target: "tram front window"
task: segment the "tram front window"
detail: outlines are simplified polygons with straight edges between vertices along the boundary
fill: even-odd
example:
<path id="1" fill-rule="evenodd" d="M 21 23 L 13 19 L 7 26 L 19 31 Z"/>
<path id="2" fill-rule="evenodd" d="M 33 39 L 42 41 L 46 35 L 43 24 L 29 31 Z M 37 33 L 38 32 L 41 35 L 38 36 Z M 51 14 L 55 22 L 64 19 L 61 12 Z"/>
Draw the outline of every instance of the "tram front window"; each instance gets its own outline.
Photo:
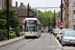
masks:
<path id="1" fill-rule="evenodd" d="M 25 27 L 25 31 L 36 31 L 36 21 L 26 21 Z"/>
<path id="2" fill-rule="evenodd" d="M 27 29 L 27 31 L 35 31 L 35 26 L 28 26 Z"/>

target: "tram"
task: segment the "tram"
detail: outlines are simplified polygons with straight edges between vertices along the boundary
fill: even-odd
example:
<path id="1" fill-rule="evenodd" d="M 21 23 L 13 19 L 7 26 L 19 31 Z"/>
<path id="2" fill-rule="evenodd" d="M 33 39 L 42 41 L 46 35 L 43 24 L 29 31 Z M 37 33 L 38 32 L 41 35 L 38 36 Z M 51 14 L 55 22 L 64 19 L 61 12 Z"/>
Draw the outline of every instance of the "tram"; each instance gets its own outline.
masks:
<path id="1" fill-rule="evenodd" d="M 30 37 L 40 37 L 41 35 L 41 25 L 40 21 L 36 18 L 25 18 L 25 32 L 24 36 L 25 38 Z"/>

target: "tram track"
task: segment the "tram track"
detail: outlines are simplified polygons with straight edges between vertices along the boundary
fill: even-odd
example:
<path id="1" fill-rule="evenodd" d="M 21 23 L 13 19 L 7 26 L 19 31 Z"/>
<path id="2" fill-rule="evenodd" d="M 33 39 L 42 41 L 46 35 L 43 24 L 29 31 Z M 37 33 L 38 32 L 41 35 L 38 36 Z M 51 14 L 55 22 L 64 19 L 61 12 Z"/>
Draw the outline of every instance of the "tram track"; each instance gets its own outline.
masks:
<path id="1" fill-rule="evenodd" d="M 12 47 L 20 44 L 24 42 L 24 41 L 28 41 L 26 42 L 17 48 L 15 49 L 18 50 L 22 47 L 26 45 L 32 41 L 34 40 L 34 38 L 32 39 L 22 39 L 21 41 L 14 43 L 7 45 L 3 47 L 0 47 L 4 49 L 1 50 L 10 50 L 8 49 Z M 4 48 L 4 47 L 5 47 L 6 48 Z M 23 42 L 22 42 L 22 41 L 23 41 Z"/>
<path id="2" fill-rule="evenodd" d="M 45 39 L 47 36 L 47 34 L 46 34 L 41 43 L 38 49 L 39 50 L 40 50 L 43 44 Z"/>
<path id="3" fill-rule="evenodd" d="M 24 44 L 17 48 L 16 50 L 18 50 L 22 47 L 34 40 L 33 38 L 32 40 L 31 40 Z"/>

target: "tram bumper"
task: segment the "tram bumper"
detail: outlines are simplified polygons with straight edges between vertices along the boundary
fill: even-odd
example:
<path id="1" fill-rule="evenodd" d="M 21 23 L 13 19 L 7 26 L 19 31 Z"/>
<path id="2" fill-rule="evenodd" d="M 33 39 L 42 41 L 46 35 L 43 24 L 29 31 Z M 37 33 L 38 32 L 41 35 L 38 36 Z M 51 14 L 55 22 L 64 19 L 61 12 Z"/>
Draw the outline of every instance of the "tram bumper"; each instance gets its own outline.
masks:
<path id="1" fill-rule="evenodd" d="M 37 32 L 31 32 L 33 33 L 29 32 L 25 32 L 25 37 L 30 37 L 37 36 Z"/>

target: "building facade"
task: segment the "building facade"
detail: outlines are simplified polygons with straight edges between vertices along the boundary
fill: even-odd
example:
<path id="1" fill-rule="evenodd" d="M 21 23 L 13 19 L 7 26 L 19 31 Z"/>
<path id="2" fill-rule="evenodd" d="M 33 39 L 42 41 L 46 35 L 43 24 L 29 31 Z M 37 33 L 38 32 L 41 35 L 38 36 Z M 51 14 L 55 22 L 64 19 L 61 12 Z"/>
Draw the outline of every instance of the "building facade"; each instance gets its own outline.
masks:
<path id="1" fill-rule="evenodd" d="M 24 24 L 25 20 L 24 22 L 25 18 L 28 18 L 28 10 L 27 6 L 23 5 L 23 3 L 21 3 L 19 7 L 17 9 L 17 16 L 19 20 L 20 18 L 20 25 L 24 25 Z M 37 13 L 33 13 L 33 12 L 29 10 L 29 18 L 37 18 Z M 32 10 L 32 9 L 31 8 L 31 10 Z"/>
<path id="2" fill-rule="evenodd" d="M 7 0 L 0 0 L 0 9 L 4 8 L 2 7 L 7 7 Z M 12 0 L 9 0 L 9 7 L 12 8 Z"/>
<path id="3" fill-rule="evenodd" d="M 69 3 L 70 3 L 69 6 L 69 12 L 70 10 L 69 17 L 69 26 L 70 28 L 75 30 L 75 0 L 70 0 Z"/>
<path id="4" fill-rule="evenodd" d="M 63 28 L 69 28 L 75 30 L 75 0 L 62 0 L 64 1 L 63 4 L 62 10 L 63 8 L 62 13 L 62 18 L 63 24 Z M 60 21 L 61 13 L 56 17 L 60 20 L 57 20 Z M 60 22 L 56 22 L 58 23 Z"/>
<path id="5" fill-rule="evenodd" d="M 62 12 L 63 16 L 62 14 L 63 20 L 62 18 L 64 25 L 63 23 L 63 28 L 69 28 L 69 0 L 64 0 L 63 5 L 63 14 Z"/>

